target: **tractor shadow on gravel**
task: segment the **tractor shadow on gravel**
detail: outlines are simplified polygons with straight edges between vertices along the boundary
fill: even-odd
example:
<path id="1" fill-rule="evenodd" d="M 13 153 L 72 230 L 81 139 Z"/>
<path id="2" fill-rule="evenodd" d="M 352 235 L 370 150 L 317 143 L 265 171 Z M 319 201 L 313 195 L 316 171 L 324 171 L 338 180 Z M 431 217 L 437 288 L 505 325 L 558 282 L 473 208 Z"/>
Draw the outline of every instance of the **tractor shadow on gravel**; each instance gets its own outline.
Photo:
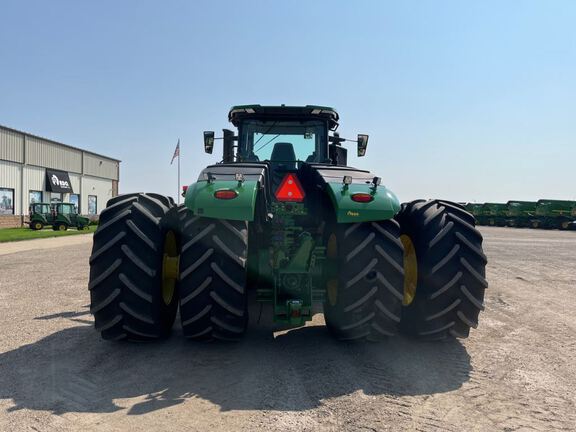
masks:
<path id="1" fill-rule="evenodd" d="M 138 415 L 183 403 L 194 403 L 192 399 L 203 399 L 217 405 L 220 410 L 264 410 L 295 411 L 311 409 L 321 405 L 323 400 L 359 392 L 393 399 L 406 395 L 427 395 L 455 390 L 468 380 L 471 371 L 470 358 L 464 346 L 457 340 L 440 343 L 423 343 L 399 337 L 380 344 L 343 343 L 334 340 L 323 326 L 303 327 L 274 338 L 269 329 L 252 328 L 241 343 L 195 343 L 184 340 L 178 328 L 169 340 L 145 344 L 108 342 L 101 340 L 90 325 L 81 325 L 59 331 L 31 344 L 0 354 L 0 399 L 10 399 L 14 404 L 10 411 L 22 409 L 47 410 L 57 414 L 72 412 L 104 413 L 124 410 L 129 415 Z"/>

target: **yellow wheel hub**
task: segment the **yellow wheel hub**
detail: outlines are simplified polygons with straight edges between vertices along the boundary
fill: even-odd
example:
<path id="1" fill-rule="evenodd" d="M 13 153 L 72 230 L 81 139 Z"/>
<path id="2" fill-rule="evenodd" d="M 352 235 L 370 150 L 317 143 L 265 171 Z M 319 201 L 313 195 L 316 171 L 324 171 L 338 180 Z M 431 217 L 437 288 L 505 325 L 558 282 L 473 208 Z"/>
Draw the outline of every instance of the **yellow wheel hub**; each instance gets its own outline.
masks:
<path id="1" fill-rule="evenodd" d="M 64 231 L 66 230 L 66 226 L 64 224 L 60 224 L 62 225 L 59 225 L 58 229 L 60 230 L 58 231 Z"/>
<path id="2" fill-rule="evenodd" d="M 36 224 L 35 222 L 35 229 L 38 230 L 42 229 L 42 224 L 41 224 L 37 222 Z"/>
<path id="3" fill-rule="evenodd" d="M 329 238 L 327 246 L 327 256 L 328 276 L 326 284 L 326 288 L 327 292 L 328 300 L 331 306 L 335 306 L 337 301 L 338 293 L 338 286 L 339 284 L 337 274 L 337 266 L 338 246 L 336 234 L 332 233 Z"/>
<path id="4" fill-rule="evenodd" d="M 172 302 L 175 292 L 176 282 L 179 276 L 179 260 L 178 247 L 175 235 L 173 231 L 169 231 L 165 237 L 163 254 L 162 277 L 162 297 L 165 304 L 168 305 Z"/>
<path id="5" fill-rule="evenodd" d="M 404 288 L 403 305 L 406 306 L 411 304 L 415 297 L 418 279 L 418 269 L 417 258 L 415 248 L 411 239 L 408 235 L 402 234 L 400 239 L 404 247 Z"/>

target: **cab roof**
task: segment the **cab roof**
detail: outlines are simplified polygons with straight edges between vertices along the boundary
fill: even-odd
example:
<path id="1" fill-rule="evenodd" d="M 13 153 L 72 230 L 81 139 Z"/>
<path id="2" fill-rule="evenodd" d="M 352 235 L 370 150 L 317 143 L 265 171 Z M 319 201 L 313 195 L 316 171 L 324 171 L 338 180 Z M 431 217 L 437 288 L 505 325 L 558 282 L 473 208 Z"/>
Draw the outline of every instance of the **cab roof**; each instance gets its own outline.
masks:
<path id="1" fill-rule="evenodd" d="M 229 121 L 237 127 L 241 121 L 245 119 L 273 120 L 285 120 L 312 119 L 327 120 L 329 124 L 329 128 L 333 130 L 337 128 L 338 124 L 339 116 L 337 112 L 334 108 L 323 106 L 310 105 L 302 106 L 288 106 L 284 105 L 276 106 L 264 106 L 257 104 L 251 105 L 243 105 L 233 106 L 228 113 Z"/>

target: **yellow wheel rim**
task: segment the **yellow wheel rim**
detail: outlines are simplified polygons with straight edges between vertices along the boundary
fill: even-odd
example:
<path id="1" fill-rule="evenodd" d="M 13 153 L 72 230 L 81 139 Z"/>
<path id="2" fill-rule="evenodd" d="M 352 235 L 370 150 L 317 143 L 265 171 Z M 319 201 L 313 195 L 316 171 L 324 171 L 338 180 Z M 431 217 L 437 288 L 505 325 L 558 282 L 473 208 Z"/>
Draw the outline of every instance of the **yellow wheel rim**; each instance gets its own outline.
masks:
<path id="1" fill-rule="evenodd" d="M 36 222 L 35 227 L 36 230 L 40 230 L 42 227 L 43 226 L 39 223 L 37 223 Z"/>
<path id="2" fill-rule="evenodd" d="M 165 236 L 163 252 L 162 279 L 162 297 L 165 304 L 167 305 L 171 304 L 175 292 L 176 282 L 179 276 L 179 257 L 176 237 L 173 231 L 169 231 Z"/>
<path id="3" fill-rule="evenodd" d="M 335 306 L 337 301 L 338 295 L 338 286 L 339 284 L 337 274 L 337 266 L 338 246 L 336 234 L 332 233 L 329 238 L 327 246 L 327 257 L 328 275 L 326 285 L 328 300 L 331 306 Z"/>
<path id="4" fill-rule="evenodd" d="M 404 247 L 404 286 L 403 305 L 406 306 L 410 305 L 416 296 L 416 292 L 418 279 L 418 269 L 417 258 L 415 248 L 411 239 L 408 235 L 402 234 L 400 239 Z"/>
<path id="5" fill-rule="evenodd" d="M 570 223 L 568 222 L 563 222 L 562 224 L 562 228 L 565 229 L 567 229 L 569 227 Z"/>
<path id="6" fill-rule="evenodd" d="M 58 228 L 60 231 L 64 231 L 66 230 L 66 226 L 62 224 L 61 225 L 60 224 Z"/>

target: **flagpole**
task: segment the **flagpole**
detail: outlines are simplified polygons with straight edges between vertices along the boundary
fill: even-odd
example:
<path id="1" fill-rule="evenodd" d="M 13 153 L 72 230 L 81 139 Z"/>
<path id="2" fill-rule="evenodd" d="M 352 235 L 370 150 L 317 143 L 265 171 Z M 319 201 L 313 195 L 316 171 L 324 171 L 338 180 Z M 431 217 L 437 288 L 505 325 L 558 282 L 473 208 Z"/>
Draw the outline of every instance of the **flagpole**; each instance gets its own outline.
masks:
<path id="1" fill-rule="evenodd" d="M 178 156 L 178 188 L 177 192 L 178 202 L 178 206 L 180 203 L 180 195 L 181 197 L 180 188 L 181 190 L 180 181 L 180 154 L 181 150 L 179 147 Z M 180 144 L 180 140 L 178 140 L 178 145 Z"/>

